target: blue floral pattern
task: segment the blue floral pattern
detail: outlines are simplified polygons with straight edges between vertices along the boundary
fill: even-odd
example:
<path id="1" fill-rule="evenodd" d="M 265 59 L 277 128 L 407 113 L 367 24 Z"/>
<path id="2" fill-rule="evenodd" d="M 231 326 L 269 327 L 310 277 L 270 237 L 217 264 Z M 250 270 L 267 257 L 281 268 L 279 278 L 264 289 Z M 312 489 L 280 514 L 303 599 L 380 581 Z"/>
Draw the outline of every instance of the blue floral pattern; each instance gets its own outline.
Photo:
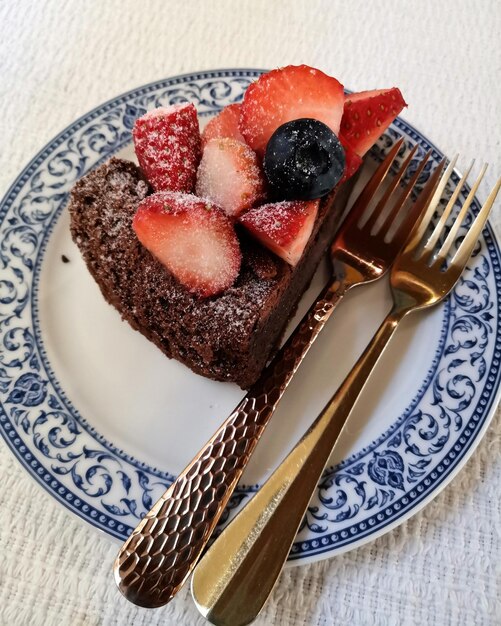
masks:
<path id="1" fill-rule="evenodd" d="M 188 100 L 195 103 L 201 116 L 210 116 L 227 104 L 239 101 L 247 85 L 259 75 L 259 70 L 223 70 L 173 78 L 128 93 L 90 112 L 56 137 L 21 174 L 0 205 L 0 426 L 5 440 L 26 468 L 50 493 L 78 515 L 116 537 L 125 538 L 174 477 L 158 471 L 116 449 L 98 433 L 75 410 L 60 387 L 45 356 L 38 321 L 38 277 L 43 255 L 55 224 L 65 206 L 71 186 L 81 176 L 130 142 L 130 131 L 136 118 L 152 107 Z M 438 487 L 474 444 L 488 419 L 499 384 L 500 333 L 498 309 L 501 291 L 500 252 L 491 231 L 487 228 L 467 271 L 443 308 L 444 317 L 441 342 L 426 381 L 401 417 L 368 448 L 358 452 L 326 472 L 306 516 L 290 557 L 295 560 L 339 548 L 357 541 L 398 520 Z M 397 137 L 404 136 L 407 146 L 418 143 L 418 157 L 431 147 L 434 164 L 442 155 L 411 127 L 398 119 L 373 150 L 373 157 L 381 159 Z M 221 523 L 227 523 L 256 487 L 237 489 Z M 422 173 L 420 183 L 427 181 L 432 163 Z"/>

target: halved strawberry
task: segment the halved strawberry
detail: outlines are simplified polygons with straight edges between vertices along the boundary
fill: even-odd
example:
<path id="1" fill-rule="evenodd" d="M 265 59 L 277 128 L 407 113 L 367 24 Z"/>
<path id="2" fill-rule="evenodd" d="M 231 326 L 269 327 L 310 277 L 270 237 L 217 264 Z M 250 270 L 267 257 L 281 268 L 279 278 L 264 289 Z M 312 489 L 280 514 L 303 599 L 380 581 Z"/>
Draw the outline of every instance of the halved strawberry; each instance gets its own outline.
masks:
<path id="1" fill-rule="evenodd" d="M 284 123 L 301 118 L 313 118 L 326 124 L 334 133 L 338 134 L 344 103 L 343 86 L 335 79 L 318 70 L 305 65 L 289 66 L 264 74 L 247 88 L 242 104 L 240 123 L 240 129 L 247 143 L 262 157 L 269 139 L 275 130 Z"/>
<path id="2" fill-rule="evenodd" d="M 158 192 L 147 197 L 140 203 L 133 221 L 133 227 L 141 243 L 183 284 L 192 292 L 204 297 L 215 295 L 229 288 L 233 283 L 238 275 L 241 262 L 241 254 L 238 240 L 232 223 L 220 208 L 193 195 L 173 192 Z"/>
<path id="3" fill-rule="evenodd" d="M 136 120 L 133 130 L 134 147 L 140 166 L 149 182 L 156 191 L 165 190 L 191 192 L 194 187 L 201 151 L 201 140 L 196 109 L 193 104 L 185 103 L 154 109 Z"/>
<path id="4" fill-rule="evenodd" d="M 363 156 L 392 122 L 407 104 L 398 88 L 391 89 L 366 91 L 346 96 L 340 131 L 340 139 L 346 141 L 359 156 Z"/>
<path id="5" fill-rule="evenodd" d="M 245 144 L 230 138 L 221 138 L 208 141 L 204 149 L 197 175 L 196 188 L 197 195 L 212 201 L 219 205 L 229 216 L 237 216 L 243 211 L 249 208 L 262 198 L 264 186 L 262 173 L 255 153 Z"/>
<path id="6" fill-rule="evenodd" d="M 297 264 L 310 237 L 318 211 L 319 200 L 312 201 L 287 201 L 262 205 L 254 208 L 242 215 L 239 220 L 249 231 L 256 238 L 264 245 L 292 266 Z"/>
<path id="7" fill-rule="evenodd" d="M 226 107 L 215 117 L 209 121 L 202 133 L 202 147 L 210 140 L 217 138 L 232 138 L 245 144 L 245 140 L 240 131 L 239 124 L 241 104 L 231 104 Z"/>
<path id="8" fill-rule="evenodd" d="M 340 140 L 342 144 L 345 152 L 345 168 L 341 179 L 338 184 L 340 184 L 344 182 L 353 176 L 362 164 L 363 162 L 362 158 L 354 151 L 346 140 L 341 135 Z"/>

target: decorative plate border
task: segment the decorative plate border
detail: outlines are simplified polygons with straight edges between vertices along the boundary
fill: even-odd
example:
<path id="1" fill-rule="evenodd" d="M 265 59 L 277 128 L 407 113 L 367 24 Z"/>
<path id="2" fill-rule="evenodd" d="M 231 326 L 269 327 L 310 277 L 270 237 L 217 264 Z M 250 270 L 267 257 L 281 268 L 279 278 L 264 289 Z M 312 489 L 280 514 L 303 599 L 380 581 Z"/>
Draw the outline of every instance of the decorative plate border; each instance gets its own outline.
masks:
<path id="1" fill-rule="evenodd" d="M 37 294 L 40 269 L 51 232 L 65 206 L 72 182 L 129 143 L 133 120 L 150 107 L 188 99 L 195 102 L 201 115 L 211 115 L 230 102 L 238 101 L 248 83 L 262 70 L 227 70 L 183 75 L 135 89 L 94 109 L 63 131 L 33 159 L 10 188 L 0 206 L 0 419 L 0 425 L 6 442 L 30 474 L 68 509 L 107 533 L 122 540 L 173 478 L 115 448 L 79 415 L 59 385 L 47 359 L 38 322 Z M 440 343 L 427 376 L 409 407 L 380 438 L 326 473 L 292 550 L 290 560 L 302 560 L 344 549 L 403 520 L 450 478 L 479 439 L 479 434 L 488 421 L 500 381 L 501 333 L 498 310 L 501 292 L 500 252 L 492 231 L 488 226 L 471 267 L 445 306 Z M 443 156 L 426 138 L 399 118 L 374 150 L 374 156 L 379 159 L 398 136 L 405 135 L 407 143 L 419 143 L 418 157 L 430 148 L 434 164 Z M 227 511 L 224 522 L 236 512 L 257 486 L 238 488 Z M 432 163 L 419 182 L 426 182 Z"/>

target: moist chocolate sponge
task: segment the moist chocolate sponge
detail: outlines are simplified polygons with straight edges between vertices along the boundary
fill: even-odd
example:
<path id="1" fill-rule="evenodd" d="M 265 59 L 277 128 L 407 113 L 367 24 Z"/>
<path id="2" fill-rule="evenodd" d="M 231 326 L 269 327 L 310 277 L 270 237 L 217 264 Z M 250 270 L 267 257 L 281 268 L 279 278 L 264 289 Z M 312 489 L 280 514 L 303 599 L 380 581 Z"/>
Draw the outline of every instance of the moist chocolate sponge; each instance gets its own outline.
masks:
<path id="1" fill-rule="evenodd" d="M 220 381 L 234 381 L 243 388 L 249 388 L 256 380 L 278 345 L 287 323 L 293 313 L 338 225 L 340 215 L 331 202 L 323 202 L 309 243 L 298 265 L 294 269 L 239 230 L 243 258 L 241 271 L 234 286 L 218 296 L 203 300 L 192 294 L 158 261 L 140 244 L 131 226 L 131 222 L 139 202 L 152 191 L 138 168 L 133 162 L 113 158 L 85 176 L 74 186 L 69 204 L 72 237 L 79 248 L 89 269 L 107 301 L 115 307 L 129 324 L 158 346 L 168 357 L 177 359 L 199 374 Z"/>

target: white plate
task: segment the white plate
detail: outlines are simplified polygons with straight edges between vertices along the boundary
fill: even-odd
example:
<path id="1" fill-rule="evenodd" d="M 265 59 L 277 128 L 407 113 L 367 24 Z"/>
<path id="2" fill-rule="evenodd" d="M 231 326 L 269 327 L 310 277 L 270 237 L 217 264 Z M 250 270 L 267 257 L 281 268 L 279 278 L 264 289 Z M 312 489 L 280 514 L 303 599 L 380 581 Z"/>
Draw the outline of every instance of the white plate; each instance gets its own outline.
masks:
<path id="1" fill-rule="evenodd" d="M 75 180 L 113 154 L 132 156 L 130 132 L 135 118 L 151 107 L 187 100 L 195 103 L 203 121 L 241 96 L 248 84 L 260 74 L 259 70 L 218 70 L 172 78 L 134 90 L 105 104 L 76 121 L 45 147 L 20 175 L 0 205 L 0 425 L 6 442 L 29 473 L 53 496 L 82 519 L 122 540 L 154 501 L 244 395 L 235 385 L 210 381 L 165 358 L 154 346 L 120 320 L 119 314 L 104 302 L 69 235 L 68 193 Z M 478 443 L 494 411 L 499 388 L 501 271 L 499 248 L 491 228 L 487 227 L 467 271 L 446 304 L 404 320 L 357 406 L 311 506 L 289 558 L 301 563 L 330 556 L 372 539 L 409 517 L 441 490 L 464 463 Z M 301 435 L 341 381 L 389 309 L 390 301 L 386 281 L 352 292 L 341 305 L 297 375 L 264 436 L 227 511 L 226 520 L 240 508 Z M 376 160 L 399 135 L 409 144 L 419 143 L 419 155 L 431 147 L 433 164 L 442 154 L 413 128 L 398 118 L 372 152 Z M 300 305 L 300 315 L 318 292 L 326 274 L 323 267 Z"/>

